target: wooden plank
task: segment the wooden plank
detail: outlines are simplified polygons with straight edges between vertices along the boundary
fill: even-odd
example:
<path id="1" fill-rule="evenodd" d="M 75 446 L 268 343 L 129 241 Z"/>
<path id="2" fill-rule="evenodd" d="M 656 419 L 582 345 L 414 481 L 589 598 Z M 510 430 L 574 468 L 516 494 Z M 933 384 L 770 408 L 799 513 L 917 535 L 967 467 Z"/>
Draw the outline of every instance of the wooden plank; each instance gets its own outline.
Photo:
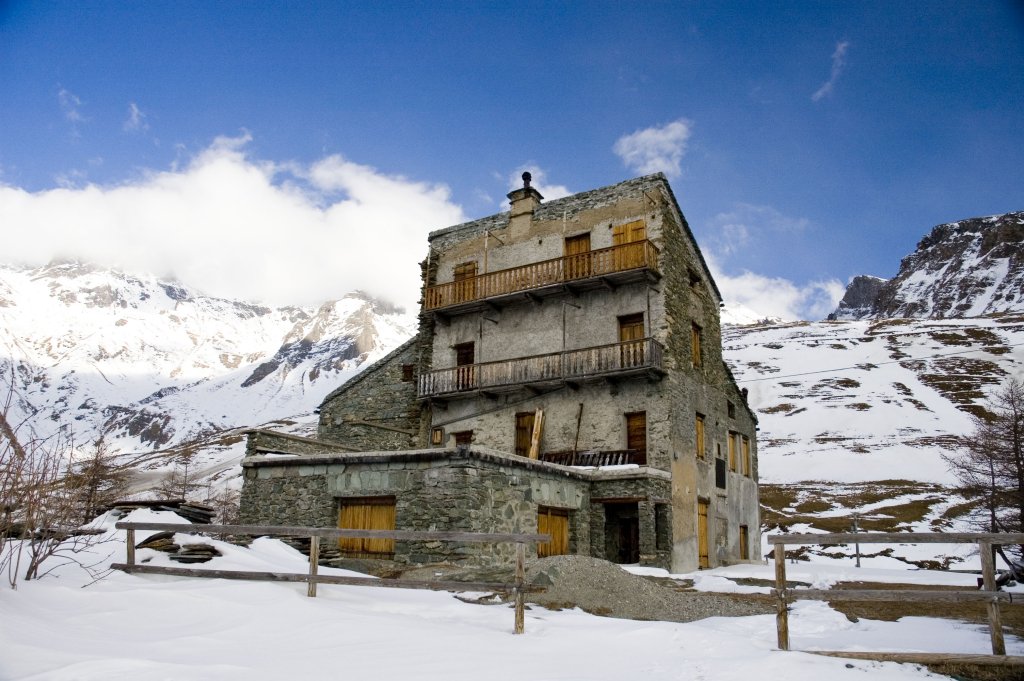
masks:
<path id="1" fill-rule="evenodd" d="M 987 604 L 992 652 L 995 655 L 1005 655 L 1006 651 L 1001 622 L 1001 615 L 998 600 Z M 993 543 L 983 541 L 978 543 L 982 563 L 983 583 L 985 591 L 993 595 L 998 589 L 995 578 Z"/>
<path id="2" fill-rule="evenodd" d="M 309 577 L 307 591 L 307 597 L 316 597 L 317 583 L 315 579 L 318 571 L 319 551 L 320 538 L 311 538 L 309 561 Z"/>
<path id="3" fill-rule="evenodd" d="M 924 664 L 964 664 L 1014 668 L 1024 668 L 1024 657 L 1016 656 L 969 654 L 945 653 L 895 652 L 835 651 L 808 650 L 802 652 L 839 658 Z"/>
<path id="4" fill-rule="evenodd" d="M 1024 597 L 1018 595 L 1016 600 L 1011 592 L 915 590 L 870 590 L 838 589 L 831 590 L 797 589 L 786 591 L 787 597 L 791 599 L 830 601 L 851 601 L 870 602 L 874 601 L 895 602 L 991 603 L 996 602 L 1012 605 L 1024 605 Z M 776 590 L 772 593 L 777 595 Z"/>
<path id="5" fill-rule="evenodd" d="M 484 543 L 521 542 L 536 543 L 550 541 L 550 537 L 544 534 L 514 533 L 480 533 L 449 531 L 409 531 L 363 530 L 283 526 L 186 524 L 168 523 L 119 522 L 114 526 L 119 529 L 157 530 L 187 533 L 228 534 L 255 536 L 273 535 L 307 537 L 314 536 L 331 539 L 350 537 L 393 539 L 400 541 L 436 540 L 441 541 L 456 541 L 468 543 Z"/>
<path id="6" fill-rule="evenodd" d="M 786 573 L 784 547 L 777 544 L 774 550 L 776 585 L 775 593 L 777 597 L 777 612 L 776 616 L 777 632 L 777 642 L 779 650 L 789 650 L 790 646 L 789 639 L 787 594 L 786 583 Z"/>
<path id="7" fill-rule="evenodd" d="M 417 435 L 419 431 L 408 429 L 404 429 L 384 424 L 358 419 L 348 419 L 343 422 L 348 425 L 354 425 L 365 426 L 408 435 L 413 436 Z"/>
<path id="8" fill-rule="evenodd" d="M 1017 544 L 1024 544 L 1024 534 L 1012 533 L 1001 534 L 997 533 L 831 533 L 827 534 L 795 534 L 773 535 L 767 537 L 768 543 L 774 545 L 788 545 L 809 544 L 813 545 L 855 543 L 936 543 L 950 544 L 957 543 L 976 543 L 984 540 L 998 545 Z"/>
<path id="9" fill-rule="evenodd" d="M 533 429 L 531 437 L 528 458 L 537 460 L 539 456 L 539 447 L 543 429 L 544 415 L 544 410 L 539 408 L 535 411 L 533 423 Z"/>
<path id="10" fill-rule="evenodd" d="M 128 528 L 126 534 L 126 548 L 127 556 L 126 561 L 128 565 L 135 565 L 135 530 L 132 528 Z"/>
<path id="11" fill-rule="evenodd" d="M 525 544 L 521 542 L 516 543 L 515 566 L 515 578 L 514 587 L 515 611 L 514 634 L 522 634 L 525 630 L 525 607 L 524 598 L 525 576 Z"/>

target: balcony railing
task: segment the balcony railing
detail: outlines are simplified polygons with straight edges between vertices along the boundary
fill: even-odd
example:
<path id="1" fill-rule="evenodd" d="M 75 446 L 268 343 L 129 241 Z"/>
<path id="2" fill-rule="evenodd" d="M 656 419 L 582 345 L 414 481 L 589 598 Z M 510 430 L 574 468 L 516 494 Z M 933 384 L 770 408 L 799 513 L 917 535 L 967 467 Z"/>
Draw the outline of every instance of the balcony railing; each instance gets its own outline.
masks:
<path id="1" fill-rule="evenodd" d="M 621 374 L 648 372 L 663 373 L 663 347 L 651 338 L 507 360 L 467 365 L 432 371 L 418 378 L 418 396 L 426 397 L 537 384 L 554 383 Z"/>
<path id="2" fill-rule="evenodd" d="M 460 280 L 426 288 L 424 306 L 428 311 L 509 294 L 533 290 L 556 284 L 596 277 L 637 269 L 648 269 L 657 272 L 658 250 L 650 241 L 644 240 L 533 263 L 527 265 L 481 274 Z"/>
<path id="3" fill-rule="evenodd" d="M 540 453 L 540 460 L 551 463 L 568 466 L 582 466 L 595 467 L 634 464 L 642 465 L 646 463 L 645 452 L 633 449 L 623 450 L 593 450 L 575 451 L 569 450 Z"/>

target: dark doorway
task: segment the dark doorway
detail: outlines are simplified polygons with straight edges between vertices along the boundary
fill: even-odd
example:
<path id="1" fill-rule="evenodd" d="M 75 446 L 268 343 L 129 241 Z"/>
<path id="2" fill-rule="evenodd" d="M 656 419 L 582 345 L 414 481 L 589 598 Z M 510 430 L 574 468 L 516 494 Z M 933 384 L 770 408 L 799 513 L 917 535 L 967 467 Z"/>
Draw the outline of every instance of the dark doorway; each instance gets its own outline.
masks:
<path id="1" fill-rule="evenodd" d="M 625 503 L 608 503 L 604 505 L 605 513 L 605 556 L 607 560 L 621 564 L 638 563 L 640 558 L 639 543 L 639 518 L 638 505 L 635 501 Z"/>

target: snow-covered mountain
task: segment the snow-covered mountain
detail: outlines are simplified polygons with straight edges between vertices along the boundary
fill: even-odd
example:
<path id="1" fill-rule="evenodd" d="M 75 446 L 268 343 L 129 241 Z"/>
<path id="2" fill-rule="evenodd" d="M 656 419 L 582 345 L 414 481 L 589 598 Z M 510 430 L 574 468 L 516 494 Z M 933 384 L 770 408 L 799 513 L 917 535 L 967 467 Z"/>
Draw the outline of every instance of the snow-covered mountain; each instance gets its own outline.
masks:
<path id="1" fill-rule="evenodd" d="M 0 396 L 13 390 L 8 419 L 45 437 L 60 429 L 73 430 L 76 442 L 84 443 L 105 432 L 107 442 L 115 451 L 139 453 L 185 445 L 215 434 L 295 416 L 306 426 L 314 422 L 313 411 L 327 393 L 411 335 L 414 320 L 391 307 L 355 292 L 316 308 L 290 307 L 274 308 L 204 296 L 179 283 L 73 263 L 54 263 L 40 268 L 0 266 Z"/>
<path id="2" fill-rule="evenodd" d="M 842 302 L 830 319 L 931 318 L 966 318 L 999 313 L 1024 311 L 1024 212 L 1012 212 L 995 216 L 967 219 L 937 226 L 920 241 L 915 252 L 904 258 L 896 277 L 887 281 L 872 277 L 857 277 L 852 281 Z"/>

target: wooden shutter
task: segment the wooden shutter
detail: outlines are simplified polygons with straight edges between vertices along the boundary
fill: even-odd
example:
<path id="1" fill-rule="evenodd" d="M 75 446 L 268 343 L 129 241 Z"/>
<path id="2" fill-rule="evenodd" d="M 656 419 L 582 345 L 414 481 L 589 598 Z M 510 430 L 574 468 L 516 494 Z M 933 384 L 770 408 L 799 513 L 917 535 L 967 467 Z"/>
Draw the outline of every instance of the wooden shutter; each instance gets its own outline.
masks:
<path id="1" fill-rule="evenodd" d="M 692 323 L 691 328 L 691 359 L 693 368 L 702 366 L 702 328 L 695 323 Z"/>
<path id="2" fill-rule="evenodd" d="M 752 476 L 752 466 L 751 457 L 750 440 L 746 436 L 742 436 L 742 458 L 743 474 L 747 476 Z"/>
<path id="3" fill-rule="evenodd" d="M 613 258 L 615 271 L 627 270 L 645 265 L 645 254 L 642 242 L 646 240 L 646 227 L 644 221 L 640 220 L 612 227 L 612 241 L 615 248 Z"/>
<path id="4" fill-rule="evenodd" d="M 521 412 L 515 414 L 515 430 L 514 451 L 517 456 L 528 457 L 530 449 L 534 425 L 534 412 Z"/>
<path id="5" fill-rule="evenodd" d="M 395 497 L 374 497 L 349 500 L 344 501 L 339 511 L 338 528 L 346 529 L 395 530 Z M 394 540 L 373 538 L 340 538 L 339 547 L 342 552 L 349 555 L 365 555 L 371 557 L 390 557 L 394 551 Z"/>
<path id="6" fill-rule="evenodd" d="M 627 449 L 636 450 L 636 457 L 635 462 L 642 465 L 646 464 L 647 439 L 646 428 L 647 424 L 646 419 L 646 412 L 637 412 L 624 415 L 626 419 L 627 439 Z"/>
<path id="7" fill-rule="evenodd" d="M 456 356 L 456 390 L 465 390 L 473 388 L 475 384 L 475 344 L 471 342 L 454 345 Z"/>
<path id="8" fill-rule="evenodd" d="M 741 560 L 749 560 L 749 536 L 748 527 L 745 525 L 739 525 L 739 556 Z"/>
<path id="9" fill-rule="evenodd" d="M 590 253 L 591 247 L 590 234 L 586 233 L 565 238 L 564 244 L 565 266 L 566 279 L 575 279 L 590 276 Z"/>
<path id="10" fill-rule="evenodd" d="M 696 456 L 701 459 L 705 458 L 705 419 L 704 415 L 697 413 L 695 422 L 696 444 Z"/>
<path id="11" fill-rule="evenodd" d="M 473 434 L 473 430 L 466 430 L 453 433 L 454 441 L 456 445 L 470 445 L 472 442 Z"/>
<path id="12" fill-rule="evenodd" d="M 698 500 L 697 519 L 698 548 L 699 558 L 699 567 L 703 569 L 710 567 L 709 554 L 708 529 L 708 502 L 703 500 Z"/>
<path id="13" fill-rule="evenodd" d="M 730 431 L 727 438 L 728 450 L 728 462 L 729 470 L 733 472 L 737 472 L 737 449 L 736 444 L 739 438 L 739 434 Z"/>
<path id="14" fill-rule="evenodd" d="M 569 523 L 568 510 L 545 507 L 538 507 L 538 533 L 551 535 L 551 542 L 537 544 L 538 558 L 555 555 L 565 555 L 569 553 Z"/>
<path id="15" fill-rule="evenodd" d="M 639 220 L 612 227 L 612 234 L 613 246 L 616 246 L 646 240 L 646 226 L 644 221 Z"/>

